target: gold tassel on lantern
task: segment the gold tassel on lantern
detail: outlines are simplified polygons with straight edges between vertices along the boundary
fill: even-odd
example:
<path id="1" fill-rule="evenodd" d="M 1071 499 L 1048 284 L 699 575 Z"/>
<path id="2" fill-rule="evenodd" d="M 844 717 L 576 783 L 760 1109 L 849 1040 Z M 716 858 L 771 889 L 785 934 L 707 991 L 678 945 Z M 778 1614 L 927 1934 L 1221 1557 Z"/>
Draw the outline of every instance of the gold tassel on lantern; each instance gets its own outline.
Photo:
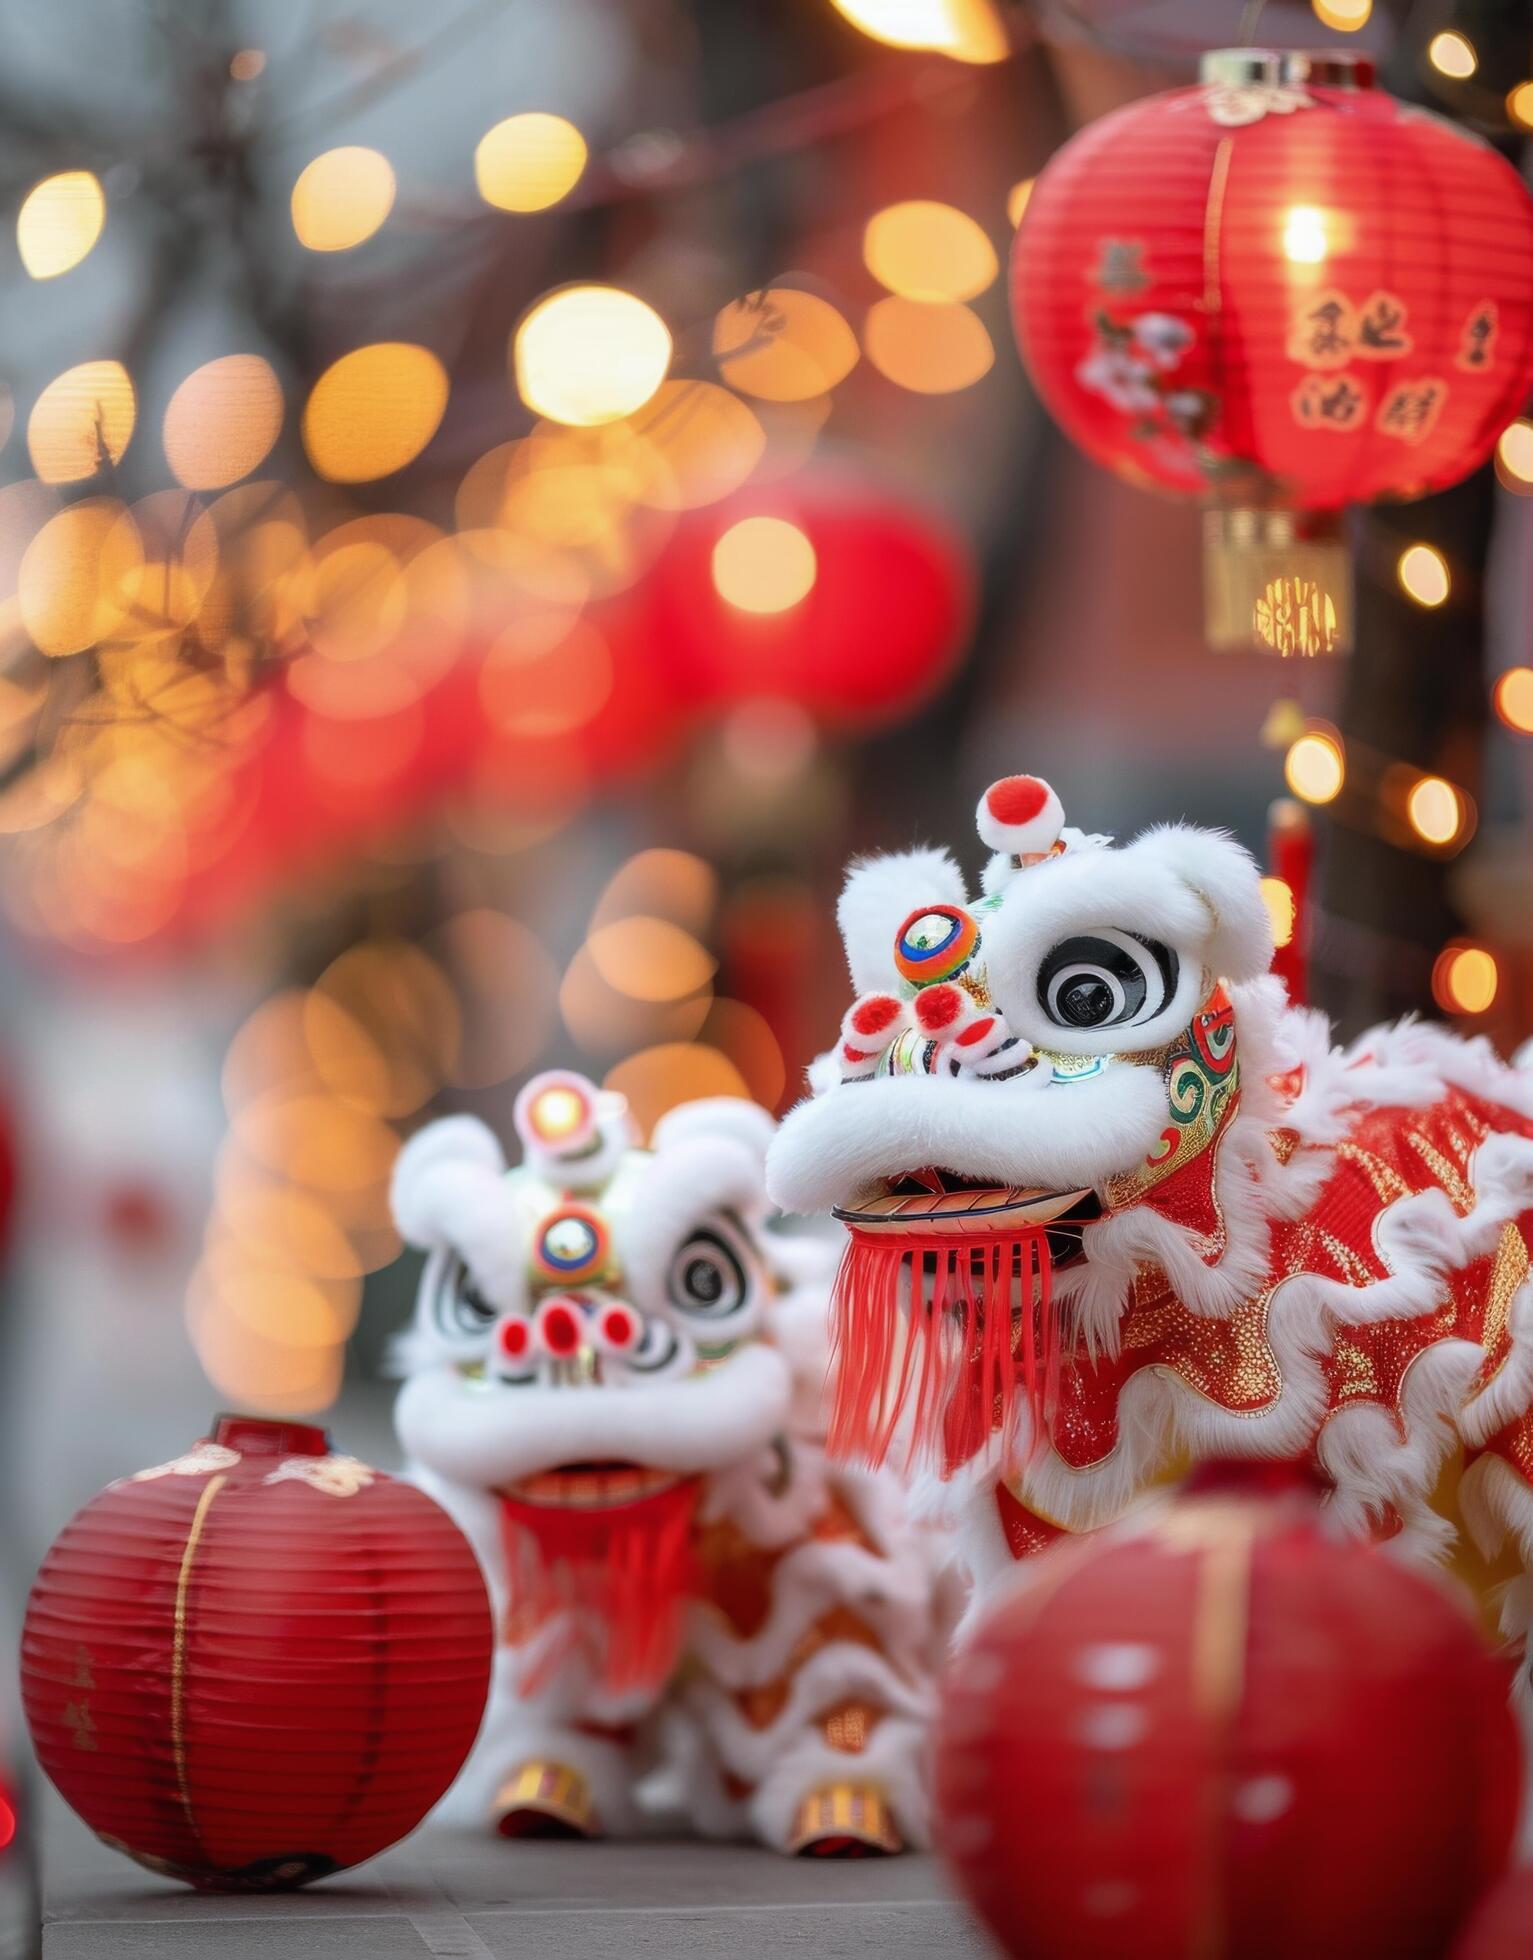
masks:
<path id="1" fill-rule="evenodd" d="M 1304 658 L 1349 653 L 1352 639 L 1352 568 L 1337 520 L 1329 516 L 1274 509 L 1218 507 L 1205 511 L 1204 562 L 1205 630 L 1210 647 L 1219 652 L 1266 650 L 1283 657 Z"/>

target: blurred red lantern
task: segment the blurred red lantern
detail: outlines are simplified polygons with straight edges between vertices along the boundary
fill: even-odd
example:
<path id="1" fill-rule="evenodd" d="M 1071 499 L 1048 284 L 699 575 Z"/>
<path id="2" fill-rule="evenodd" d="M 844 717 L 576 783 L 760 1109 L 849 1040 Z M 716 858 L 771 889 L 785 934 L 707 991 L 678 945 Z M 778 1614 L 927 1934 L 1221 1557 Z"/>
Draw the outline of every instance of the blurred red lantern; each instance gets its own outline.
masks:
<path id="1" fill-rule="evenodd" d="M 1475 1912 L 1460 1941 L 1452 1948 L 1452 1960 L 1526 1960 L 1533 1949 L 1533 1869 L 1523 1868 L 1509 1874 L 1493 1887 Z"/>
<path id="2" fill-rule="evenodd" d="M 331 1451 L 323 1431 L 306 1425 L 226 1416 L 184 1458 L 111 1484 L 77 1514 L 47 1554 L 29 1601 L 22 1640 L 22 1696 L 37 1756 L 62 1795 L 101 1838 L 153 1870 L 208 1890 L 270 1890 L 294 1887 L 372 1856 L 413 1829 L 448 1787 L 471 1747 L 487 1700 L 493 1638 L 487 1593 L 472 1550 L 445 1513 L 421 1492 Z"/>
<path id="3" fill-rule="evenodd" d="M 1215 1960 L 1435 1960 L 1506 1855 L 1518 1805 L 1518 1740 L 1507 1702 L 1510 1675 L 1442 1584 L 1369 1547 L 1322 1536 L 1314 1501 L 1301 1491 L 1272 1496 L 1243 1482 L 1172 1500 L 1149 1519 L 1045 1552 L 1032 1579 L 987 1616 L 952 1661 L 939 1725 L 936 1805 L 940 1843 L 969 1896 L 1007 1952 L 1037 1960 L 1172 1960 L 1194 1952 Z"/>
<path id="4" fill-rule="evenodd" d="M 1453 484 L 1486 460 L 1533 385 L 1533 200 L 1514 169 L 1476 136 L 1372 87 L 1372 65 L 1360 57 L 1234 50 L 1206 56 L 1201 85 L 1137 101 L 1080 131 L 1038 177 L 1013 249 L 1012 296 L 1019 343 L 1043 401 L 1084 451 L 1133 483 L 1211 499 L 1210 631 L 1217 644 L 1265 643 L 1285 652 L 1331 651 L 1346 636 L 1344 559 L 1321 515 L 1376 498 L 1411 498 Z"/>
<path id="5" fill-rule="evenodd" d="M 963 546 L 937 519 L 886 493 L 843 478 L 820 476 L 735 498 L 683 518 L 651 578 L 651 628 L 656 655 L 677 671 L 683 692 L 704 704 L 727 705 L 761 697 L 790 700 L 830 727 L 856 728 L 878 725 L 910 711 L 937 686 L 952 664 L 970 624 L 973 579 Z"/>

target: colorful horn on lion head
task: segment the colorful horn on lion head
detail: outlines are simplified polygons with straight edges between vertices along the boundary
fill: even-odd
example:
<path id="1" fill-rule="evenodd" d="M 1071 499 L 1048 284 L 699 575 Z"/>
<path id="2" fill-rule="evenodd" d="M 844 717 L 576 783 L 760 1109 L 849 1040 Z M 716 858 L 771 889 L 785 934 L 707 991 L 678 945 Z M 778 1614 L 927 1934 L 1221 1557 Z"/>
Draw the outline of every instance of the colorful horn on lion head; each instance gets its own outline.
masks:
<path id="1" fill-rule="evenodd" d="M 952 858 L 930 849 L 853 864 L 837 913 L 858 997 L 842 1023 L 832 1084 L 789 1114 L 768 1156 L 769 1191 L 786 1211 L 833 1211 L 850 1233 L 836 1296 L 833 1447 L 880 1461 L 902 1435 L 908 1451 L 952 1468 L 997 1438 L 1042 1434 L 1057 1393 L 1062 1344 L 1082 1336 L 1063 1306 L 1098 1225 L 1138 1207 L 1200 1258 L 1216 1262 L 1223 1242 L 1216 1168 L 1219 1141 L 1239 1108 L 1241 1081 L 1231 988 L 1260 977 L 1271 960 L 1271 933 L 1253 860 L 1227 836 L 1169 824 L 1122 846 L 1066 828 L 1057 796 L 1041 779 L 1019 775 L 993 785 L 978 805 L 978 832 L 992 853 L 973 901 Z"/>

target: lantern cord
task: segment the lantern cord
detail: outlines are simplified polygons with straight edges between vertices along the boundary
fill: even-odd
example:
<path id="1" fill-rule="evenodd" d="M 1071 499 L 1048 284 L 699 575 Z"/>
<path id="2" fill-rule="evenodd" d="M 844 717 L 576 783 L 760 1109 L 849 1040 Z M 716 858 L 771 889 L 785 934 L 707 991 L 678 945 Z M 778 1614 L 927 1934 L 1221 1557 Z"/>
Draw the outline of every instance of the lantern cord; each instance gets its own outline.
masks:
<path id="1" fill-rule="evenodd" d="M 1241 15 L 1236 44 L 1247 48 L 1253 44 L 1260 19 L 1266 0 L 1246 0 Z"/>

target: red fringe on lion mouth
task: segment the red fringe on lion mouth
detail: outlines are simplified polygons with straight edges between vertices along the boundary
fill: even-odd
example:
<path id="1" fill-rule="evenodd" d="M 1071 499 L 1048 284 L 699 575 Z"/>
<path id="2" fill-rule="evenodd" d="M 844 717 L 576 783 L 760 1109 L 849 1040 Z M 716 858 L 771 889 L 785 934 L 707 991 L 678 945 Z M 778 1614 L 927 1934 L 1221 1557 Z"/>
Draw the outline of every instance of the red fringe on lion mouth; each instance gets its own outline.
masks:
<path id="1" fill-rule="evenodd" d="M 936 1460 L 945 1475 L 974 1455 L 997 1432 L 1009 1438 L 1019 1404 L 1025 1399 L 1031 1413 L 1033 1446 L 1045 1437 L 1059 1399 L 1062 1342 L 1059 1316 L 1052 1297 L 1052 1260 L 1047 1233 L 1041 1229 L 962 1236 L 882 1232 L 848 1224 L 849 1239 L 832 1298 L 832 1402 L 828 1442 L 833 1454 L 877 1465 L 886 1461 L 899 1440 L 907 1469 L 918 1460 Z"/>
<path id="2" fill-rule="evenodd" d="M 534 1628 L 561 1617 L 557 1651 L 545 1652 L 519 1689 L 532 1694 L 578 1649 L 603 1687 L 615 1693 L 653 1686 L 671 1670 L 680 1645 L 686 1603 L 695 1586 L 690 1532 L 700 1488 L 696 1479 L 661 1478 L 631 1501 L 587 1504 L 574 1501 L 538 1502 L 503 1493 L 501 1507 L 512 1620 Z"/>

